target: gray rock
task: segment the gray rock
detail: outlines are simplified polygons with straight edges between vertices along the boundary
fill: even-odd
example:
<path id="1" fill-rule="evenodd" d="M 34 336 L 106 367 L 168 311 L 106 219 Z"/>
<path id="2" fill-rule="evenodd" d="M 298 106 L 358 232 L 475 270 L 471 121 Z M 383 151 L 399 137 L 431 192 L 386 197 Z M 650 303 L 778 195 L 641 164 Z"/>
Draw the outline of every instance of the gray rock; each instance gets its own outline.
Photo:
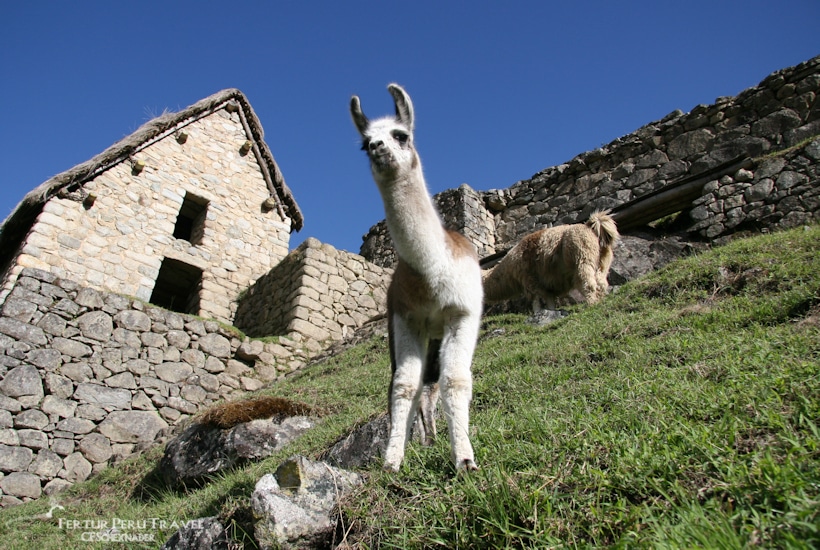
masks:
<path id="1" fill-rule="evenodd" d="M 128 348 L 139 349 L 141 345 L 141 341 L 138 333 L 134 331 L 125 329 L 121 327 L 116 327 L 113 332 L 112 337 L 114 341 L 119 343 Z"/>
<path id="2" fill-rule="evenodd" d="M 197 377 L 190 379 L 191 383 L 196 383 L 206 391 L 211 393 L 216 392 L 219 388 L 219 379 L 215 375 L 208 373 L 202 373 L 195 376 Z"/>
<path id="3" fill-rule="evenodd" d="M 124 373 L 117 374 L 105 379 L 104 382 L 107 386 L 115 388 L 136 389 L 137 385 L 133 375 L 131 372 L 122 372 Z"/>
<path id="4" fill-rule="evenodd" d="M 672 261 L 692 254 L 707 247 L 707 245 L 687 241 L 675 236 L 660 238 L 644 233 L 634 233 L 622 237 L 614 251 L 614 257 L 608 278 L 610 285 L 617 286 L 664 266 Z"/>
<path id="5" fill-rule="evenodd" d="M 16 297 L 12 294 L 6 300 L 3 306 L 3 313 L 5 316 L 13 318 L 23 323 L 30 323 L 38 308 L 36 304 Z"/>
<path id="6" fill-rule="evenodd" d="M 216 517 L 209 517 L 189 521 L 181 528 L 162 546 L 160 550 L 204 550 L 208 549 L 225 550 L 229 549 L 227 530 Z"/>
<path id="7" fill-rule="evenodd" d="M 19 437 L 16 430 L 12 429 L 0 429 L 0 445 L 13 446 L 20 446 Z"/>
<path id="8" fill-rule="evenodd" d="M 83 481 L 89 477 L 92 471 L 92 464 L 79 452 L 75 452 L 64 458 L 64 465 L 65 473 L 60 476 L 71 482 L 79 482 Z"/>
<path id="9" fill-rule="evenodd" d="M 751 202 L 763 200 L 770 195 L 774 187 L 774 182 L 769 178 L 764 178 L 747 189 L 744 193 L 744 197 L 747 202 Z"/>
<path id="10" fill-rule="evenodd" d="M 21 446 L 27 447 L 33 449 L 43 449 L 48 448 L 48 436 L 42 431 L 31 429 L 18 429 L 17 433 Z"/>
<path id="11" fill-rule="evenodd" d="M 41 409 L 44 413 L 57 416 L 63 418 L 73 417 L 77 407 L 77 403 L 75 401 L 58 397 L 54 395 L 46 395 L 42 404 Z"/>
<path id="12" fill-rule="evenodd" d="M 99 292 L 93 289 L 85 287 L 81 287 L 78 291 L 75 301 L 78 305 L 92 309 L 100 309 L 105 305 Z"/>
<path id="13" fill-rule="evenodd" d="M 204 369 L 210 373 L 220 373 L 224 371 L 226 367 L 224 362 L 216 357 L 211 356 L 206 359 Z"/>
<path id="14" fill-rule="evenodd" d="M 544 326 L 568 316 L 567 312 L 560 310 L 556 310 L 544 309 L 546 310 L 541 310 L 535 313 L 527 319 L 527 323 L 537 326 Z"/>
<path id="15" fill-rule="evenodd" d="M 103 435 L 96 433 L 91 433 L 81 440 L 78 446 L 80 452 L 92 463 L 105 463 L 113 456 L 113 452 L 110 441 Z"/>
<path id="16" fill-rule="evenodd" d="M 67 338 L 54 338 L 51 344 L 54 348 L 64 355 L 78 359 L 91 355 L 95 351 L 90 348 L 92 347 L 86 345 L 81 342 Z"/>
<path id="17" fill-rule="evenodd" d="M 106 342 L 111 338 L 113 331 L 113 321 L 110 315 L 102 311 L 91 311 L 80 316 L 77 320 L 78 325 L 82 334 L 84 337 L 102 342 Z"/>
<path id="18" fill-rule="evenodd" d="M 204 335 L 198 340 L 199 349 L 209 355 L 221 358 L 228 358 L 231 354 L 231 348 L 230 341 L 222 335 L 214 333 Z"/>
<path id="19" fill-rule="evenodd" d="M 174 484 L 194 484 L 200 482 L 204 477 L 233 467 L 247 460 L 256 460 L 269 456 L 295 439 L 313 426 L 313 421 L 306 417 L 288 417 L 281 421 L 274 419 L 260 419 L 240 424 L 229 429 L 221 429 L 215 426 L 194 423 L 168 444 L 159 466 L 159 471 L 168 482 Z"/>
<path id="20" fill-rule="evenodd" d="M 14 472 L 4 477 L 0 482 L 0 486 L 5 494 L 21 498 L 30 498 L 35 499 L 40 497 L 42 493 L 40 478 L 33 474 L 21 472 Z"/>
<path id="21" fill-rule="evenodd" d="M 189 345 L 191 340 L 190 336 L 187 332 L 180 330 L 171 330 L 166 333 L 166 340 L 169 345 L 179 349 L 183 350 L 187 349 Z"/>
<path id="22" fill-rule="evenodd" d="M 99 426 L 99 432 L 108 437 L 111 442 L 122 443 L 153 442 L 160 431 L 169 425 L 154 411 L 113 411 Z"/>
<path id="23" fill-rule="evenodd" d="M 199 385 L 185 384 L 180 391 L 180 396 L 187 401 L 193 403 L 202 403 L 207 397 L 207 393 L 205 389 Z M 190 382 L 195 383 L 199 381 L 199 376 Z"/>
<path id="24" fill-rule="evenodd" d="M 149 316 L 143 312 L 135 310 L 125 310 L 115 315 L 114 320 L 118 326 L 131 331 L 145 332 L 151 330 L 151 320 Z"/>
<path id="25" fill-rule="evenodd" d="M 47 415 L 41 411 L 36 409 L 29 409 L 17 414 L 14 419 L 14 428 L 29 428 L 37 430 L 41 430 L 47 426 L 49 421 Z"/>
<path id="26" fill-rule="evenodd" d="M 50 372 L 46 372 L 46 388 L 50 395 L 45 397 L 65 398 L 70 397 L 74 394 L 74 383 L 68 378 L 64 376 Z"/>
<path id="27" fill-rule="evenodd" d="M 46 332 L 55 336 L 63 336 L 67 325 L 65 319 L 53 313 L 46 313 L 37 324 L 37 326 Z"/>
<path id="28" fill-rule="evenodd" d="M 67 456 L 74 452 L 74 439 L 58 438 L 55 437 L 51 444 L 51 449 L 56 453 L 61 456 Z"/>
<path id="29" fill-rule="evenodd" d="M 10 397 L 31 396 L 42 397 L 44 393 L 42 381 L 36 367 L 28 365 L 25 365 L 15 368 L 8 372 L 0 384 L 0 389 L 5 395 Z"/>
<path id="30" fill-rule="evenodd" d="M 128 371 L 134 374 L 140 375 L 147 374 L 150 370 L 150 364 L 146 360 L 142 359 L 131 359 L 126 362 L 125 366 Z"/>
<path id="31" fill-rule="evenodd" d="M 127 390 L 111 388 L 97 384 L 87 383 L 80 383 L 74 393 L 74 399 L 82 403 L 97 405 L 101 407 L 109 407 L 117 409 L 126 409 L 130 406 L 131 396 L 131 392 Z"/>
<path id="32" fill-rule="evenodd" d="M 244 340 L 235 353 L 239 359 L 253 361 L 258 360 L 260 356 L 264 351 L 264 342 L 257 340 Z"/>
<path id="33" fill-rule="evenodd" d="M 244 459 L 257 460 L 269 456 L 294 440 L 313 427 L 315 423 L 311 418 L 302 416 L 286 417 L 279 423 L 271 419 L 259 419 L 237 425 L 229 432 L 227 444 L 235 450 L 237 456 Z"/>
<path id="34" fill-rule="evenodd" d="M 16 400 L 1 394 L 0 395 L 0 410 L 5 410 L 14 413 L 19 412 L 22 408 L 21 404 Z"/>
<path id="35" fill-rule="evenodd" d="M 63 479 L 56 478 L 48 482 L 43 488 L 43 493 L 48 496 L 55 495 L 60 493 L 72 485 L 73 484 Z"/>
<path id="36" fill-rule="evenodd" d="M 56 476 L 63 467 L 63 460 L 53 451 L 46 449 L 41 449 L 28 468 L 28 472 L 43 478 L 52 478 Z"/>
<path id="37" fill-rule="evenodd" d="M 143 346 L 148 347 L 152 347 L 164 349 L 167 345 L 165 337 L 160 334 L 153 332 L 146 332 L 141 334 L 140 338 Z"/>
<path id="38" fill-rule="evenodd" d="M 193 367 L 198 368 L 203 368 L 206 361 L 206 356 L 201 350 L 187 349 L 182 351 L 180 355 L 180 359 Z"/>
<path id="39" fill-rule="evenodd" d="M 0 317 L 0 333 L 5 334 L 16 340 L 22 341 L 37 345 L 46 345 L 48 341 L 42 329 L 19 321 L 8 317 Z"/>
<path id="40" fill-rule="evenodd" d="M 60 351 L 56 349 L 46 348 L 44 349 L 35 349 L 26 353 L 26 361 L 31 364 L 46 370 L 49 371 L 53 371 L 60 367 L 62 363 L 62 359 Z"/>
<path id="41" fill-rule="evenodd" d="M 78 435 L 90 433 L 97 426 L 93 421 L 83 418 L 76 418 L 72 417 L 70 418 L 66 418 L 57 423 L 56 428 L 61 431 Z"/>
<path id="42" fill-rule="evenodd" d="M 184 380 L 193 373 L 193 367 L 187 363 L 179 362 L 174 363 L 163 363 L 157 366 L 155 370 L 156 376 L 164 381 L 175 384 Z"/>
<path id="43" fill-rule="evenodd" d="M 682 134 L 671 141 L 666 148 L 670 159 L 681 159 L 686 158 L 698 153 L 708 150 L 715 138 L 711 130 L 703 128 Z"/>
<path id="44" fill-rule="evenodd" d="M 14 446 L 0 445 L 0 471 L 6 472 L 21 471 L 25 471 L 32 461 L 34 454 L 32 450 L 24 447 Z"/>
<path id="45" fill-rule="evenodd" d="M 333 446 L 322 458 L 332 465 L 347 469 L 356 469 L 366 466 L 382 455 L 385 449 L 389 433 L 389 415 L 385 413 L 361 426 Z"/>
<path id="46" fill-rule="evenodd" d="M 168 397 L 167 404 L 168 406 L 181 412 L 187 414 L 195 414 L 199 408 L 196 405 L 182 398 L 174 396 Z"/>
<path id="47" fill-rule="evenodd" d="M 86 382 L 94 378 L 94 373 L 90 366 L 86 363 L 68 363 L 59 368 L 59 373 L 72 381 L 77 383 Z"/>
<path id="48" fill-rule="evenodd" d="M 324 463 L 311 461 L 301 456 L 294 456 L 279 466 L 275 474 L 267 474 L 258 481 L 251 497 L 251 505 L 256 521 L 254 532 L 261 548 L 315 548 L 330 544 L 336 524 L 331 518 L 340 498 L 362 483 L 361 477 L 354 473 L 336 468 Z"/>
<path id="49" fill-rule="evenodd" d="M 76 358 L 80 358 L 90 356 L 93 352 L 91 347 L 76 340 L 59 337 L 55 337 L 52 342 L 53 348 L 59 350 L 61 354 Z"/>

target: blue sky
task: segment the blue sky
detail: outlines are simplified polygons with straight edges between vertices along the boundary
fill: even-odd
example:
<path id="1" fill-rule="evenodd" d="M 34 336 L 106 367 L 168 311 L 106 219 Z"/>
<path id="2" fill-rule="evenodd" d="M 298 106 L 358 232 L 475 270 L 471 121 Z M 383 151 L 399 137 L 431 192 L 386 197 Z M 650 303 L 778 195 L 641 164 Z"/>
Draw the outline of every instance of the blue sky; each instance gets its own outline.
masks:
<path id="1" fill-rule="evenodd" d="M 309 236 L 344 250 L 359 252 L 362 235 L 385 214 L 347 110 L 351 94 L 360 95 L 365 113 L 374 117 L 393 112 L 386 85 L 395 81 L 405 86 L 414 101 L 417 120 L 416 139 L 430 190 L 434 193 L 466 183 L 479 190 L 505 187 L 609 142 L 677 109 L 686 111 L 757 84 L 770 73 L 820 55 L 820 4 L 817 0 L 745 1 L 505 1 L 331 2 L 289 1 L 40 1 L 3 2 L 0 11 L 0 104 L 6 105 L 0 123 L 0 219 L 4 219 L 28 191 L 53 176 L 91 158 L 165 110 L 178 111 L 224 88 L 237 87 L 245 93 L 265 128 L 265 137 L 305 217 L 305 227 L 291 238 L 292 249 Z"/>

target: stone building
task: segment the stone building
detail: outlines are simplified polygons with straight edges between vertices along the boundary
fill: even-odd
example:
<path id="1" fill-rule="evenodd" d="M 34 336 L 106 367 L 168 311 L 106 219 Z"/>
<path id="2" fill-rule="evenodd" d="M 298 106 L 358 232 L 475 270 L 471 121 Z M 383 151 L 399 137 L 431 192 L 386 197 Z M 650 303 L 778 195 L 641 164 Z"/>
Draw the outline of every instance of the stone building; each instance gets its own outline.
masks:
<path id="1" fill-rule="evenodd" d="M 238 90 L 229 88 L 204 99 L 182 111 L 157 117 L 92 159 L 54 177 L 30 192 L 5 221 L 0 232 L 0 304 L 12 289 L 23 268 L 35 268 L 101 290 L 135 297 L 178 312 L 196 314 L 231 324 L 239 293 L 287 256 L 290 234 L 302 228 L 303 216 L 263 138 L 263 128 L 245 96 Z"/>

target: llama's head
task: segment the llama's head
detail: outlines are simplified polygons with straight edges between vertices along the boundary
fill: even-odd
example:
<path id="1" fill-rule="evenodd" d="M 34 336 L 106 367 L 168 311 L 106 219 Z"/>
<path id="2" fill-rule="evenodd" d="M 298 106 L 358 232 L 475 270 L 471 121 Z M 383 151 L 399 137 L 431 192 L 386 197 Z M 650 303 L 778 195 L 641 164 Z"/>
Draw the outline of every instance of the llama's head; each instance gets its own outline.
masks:
<path id="1" fill-rule="evenodd" d="M 396 84 L 389 84 L 388 89 L 394 100 L 396 113 L 394 117 L 384 117 L 371 121 L 363 114 L 359 98 L 355 96 L 351 97 L 350 109 L 353 121 L 362 138 L 362 148 L 367 154 L 370 160 L 371 168 L 376 184 L 383 186 L 409 175 L 421 165 L 413 144 L 414 114 L 413 106 L 409 96 L 403 88 Z"/>

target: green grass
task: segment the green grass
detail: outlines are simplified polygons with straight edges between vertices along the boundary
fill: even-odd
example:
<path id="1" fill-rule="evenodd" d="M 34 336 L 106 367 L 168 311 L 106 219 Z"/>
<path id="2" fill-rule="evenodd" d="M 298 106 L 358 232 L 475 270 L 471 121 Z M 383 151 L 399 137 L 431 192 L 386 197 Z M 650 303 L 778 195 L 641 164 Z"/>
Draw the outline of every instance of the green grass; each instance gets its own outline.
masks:
<path id="1" fill-rule="evenodd" d="M 818 226 L 735 241 L 711 252 L 682 260 L 625 286 L 593 307 L 575 307 L 570 316 L 543 328 L 527 325 L 524 316 L 508 315 L 486 319 L 474 361 L 473 442 L 481 471 L 457 476 L 450 464 L 446 433 L 441 433 L 432 448 L 411 444 L 399 474 L 383 473 L 376 464 L 366 472 L 367 483 L 342 504 L 347 540 L 363 548 L 812 548 L 820 544 L 820 230 Z M 181 521 L 216 514 L 226 520 L 246 548 L 254 548 L 248 498 L 257 479 L 295 452 L 316 458 L 343 434 L 385 410 L 388 375 L 386 342 L 377 337 L 275 385 L 266 392 L 330 410 L 317 428 L 272 458 L 218 476 L 207 487 L 180 493 L 155 482 L 151 472 L 162 450 L 116 466 L 56 497 L 63 509 L 50 520 L 33 517 L 49 510 L 48 498 L 0 512 L 2 538 L 21 548 L 108 548 L 112 545 L 83 543 L 78 532 L 61 527 L 57 519 L 161 519 Z M 157 547 L 175 531 L 170 529 L 154 531 Z"/>

